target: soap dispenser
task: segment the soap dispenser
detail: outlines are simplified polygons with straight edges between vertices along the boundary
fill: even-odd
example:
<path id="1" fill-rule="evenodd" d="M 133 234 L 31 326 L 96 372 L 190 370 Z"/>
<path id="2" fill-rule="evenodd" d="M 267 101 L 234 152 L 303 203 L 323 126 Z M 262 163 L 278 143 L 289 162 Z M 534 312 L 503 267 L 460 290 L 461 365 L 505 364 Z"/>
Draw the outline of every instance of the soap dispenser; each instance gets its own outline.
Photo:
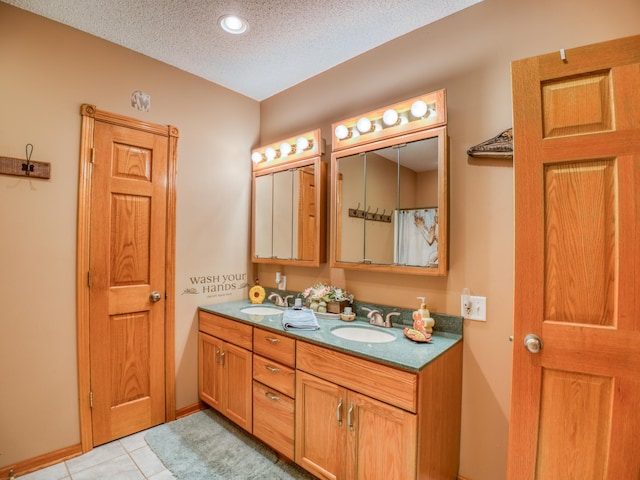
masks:
<path id="1" fill-rule="evenodd" d="M 420 308 L 413 313 L 414 325 L 414 329 L 423 333 L 432 333 L 435 322 L 430 316 L 430 313 L 426 306 L 425 297 L 417 297 L 420 301 Z"/>

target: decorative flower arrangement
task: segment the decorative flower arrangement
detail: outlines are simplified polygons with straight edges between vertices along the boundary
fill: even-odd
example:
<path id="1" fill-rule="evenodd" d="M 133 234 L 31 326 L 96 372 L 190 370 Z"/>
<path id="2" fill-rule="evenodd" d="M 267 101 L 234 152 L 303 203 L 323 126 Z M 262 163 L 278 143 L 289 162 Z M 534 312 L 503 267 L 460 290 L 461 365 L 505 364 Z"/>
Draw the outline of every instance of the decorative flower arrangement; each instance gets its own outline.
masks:
<path id="1" fill-rule="evenodd" d="M 334 310 L 328 304 L 333 302 L 340 303 L 342 302 L 351 304 L 354 299 L 354 295 L 340 288 L 334 286 L 321 283 L 318 283 L 304 290 L 303 296 L 306 300 L 308 306 L 313 310 L 322 313 Z M 334 313 L 340 313 L 342 307 L 338 307 L 338 311 Z"/>

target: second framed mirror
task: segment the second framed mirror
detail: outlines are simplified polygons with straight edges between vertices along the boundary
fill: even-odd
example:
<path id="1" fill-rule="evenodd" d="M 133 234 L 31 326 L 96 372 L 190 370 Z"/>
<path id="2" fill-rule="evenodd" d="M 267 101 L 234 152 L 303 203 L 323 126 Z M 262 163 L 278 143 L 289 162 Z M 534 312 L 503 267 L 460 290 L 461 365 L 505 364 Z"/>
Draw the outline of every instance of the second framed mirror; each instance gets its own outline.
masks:
<path id="1" fill-rule="evenodd" d="M 444 91 L 439 91 L 334 124 L 334 146 L 332 156 L 332 178 L 331 267 L 438 276 L 446 275 L 448 259 L 447 249 L 448 203 L 447 179 L 448 175 L 446 113 L 444 109 Z M 384 125 L 384 115 L 393 117 L 387 121 L 392 125 Z M 397 115 L 395 123 L 390 121 Z M 341 147 L 341 141 L 348 144 Z"/>

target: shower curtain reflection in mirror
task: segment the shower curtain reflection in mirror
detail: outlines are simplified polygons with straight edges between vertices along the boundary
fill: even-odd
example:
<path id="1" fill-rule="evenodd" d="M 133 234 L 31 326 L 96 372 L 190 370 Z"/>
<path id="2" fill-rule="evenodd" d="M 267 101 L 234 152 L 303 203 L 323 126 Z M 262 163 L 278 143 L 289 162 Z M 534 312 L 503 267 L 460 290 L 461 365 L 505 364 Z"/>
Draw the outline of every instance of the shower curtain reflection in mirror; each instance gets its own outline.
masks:
<path id="1" fill-rule="evenodd" d="M 438 267 L 438 208 L 432 208 L 395 210 L 394 214 L 397 227 L 394 240 L 395 244 L 395 263 L 400 265 Z"/>

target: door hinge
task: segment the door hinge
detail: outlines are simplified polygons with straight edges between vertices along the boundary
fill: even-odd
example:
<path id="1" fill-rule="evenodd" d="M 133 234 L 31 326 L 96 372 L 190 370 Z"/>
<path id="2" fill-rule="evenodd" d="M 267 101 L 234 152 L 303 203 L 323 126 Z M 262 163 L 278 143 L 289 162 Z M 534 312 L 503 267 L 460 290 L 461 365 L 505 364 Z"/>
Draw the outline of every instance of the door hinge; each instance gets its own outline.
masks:
<path id="1" fill-rule="evenodd" d="M 90 403 L 90 408 L 93 408 L 93 393 L 91 390 L 90 393 L 89 397 Z"/>
<path id="2" fill-rule="evenodd" d="M 91 274 L 90 269 L 87 273 L 87 285 L 90 289 L 91 287 Z"/>
<path id="3" fill-rule="evenodd" d="M 92 147 L 91 150 L 91 156 L 90 163 L 93 164 L 95 163 L 95 147 Z"/>

